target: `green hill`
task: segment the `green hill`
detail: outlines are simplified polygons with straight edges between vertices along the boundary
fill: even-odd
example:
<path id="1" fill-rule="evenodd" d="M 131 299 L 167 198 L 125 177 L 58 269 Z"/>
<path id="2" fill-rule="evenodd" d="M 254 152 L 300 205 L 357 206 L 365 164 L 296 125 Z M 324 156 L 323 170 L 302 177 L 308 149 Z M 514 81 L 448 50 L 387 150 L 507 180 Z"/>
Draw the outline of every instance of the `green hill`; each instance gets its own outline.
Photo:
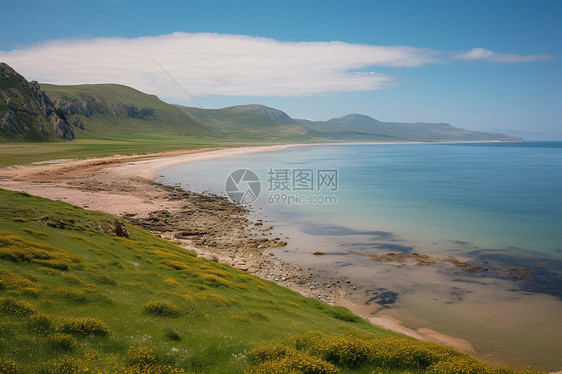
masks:
<path id="1" fill-rule="evenodd" d="M 364 115 L 352 114 L 326 121 L 295 120 L 280 110 L 256 104 L 235 106 L 219 109 L 203 109 L 170 105 L 160 100 L 157 96 L 146 94 L 130 87 L 114 84 L 92 84 L 69 86 L 29 83 L 6 64 L 0 64 L 0 141 L 35 141 L 61 139 L 96 140 L 134 142 L 148 142 L 154 145 L 173 144 L 179 140 L 188 147 L 195 144 L 223 143 L 228 144 L 334 141 L 448 141 L 521 140 L 502 134 L 471 131 L 457 128 L 447 124 L 415 123 L 384 123 Z"/>
<path id="2" fill-rule="evenodd" d="M 44 373 L 262 373 L 322 374 L 333 373 L 401 373 L 407 370 L 413 373 L 472 373 L 509 374 L 511 370 L 498 371 L 452 349 L 403 337 L 373 326 L 341 307 L 332 307 L 223 264 L 213 262 L 135 227 L 115 216 L 86 210 L 64 203 L 0 189 L 0 374 Z"/>
<path id="3" fill-rule="evenodd" d="M 287 115 L 280 111 L 270 108 L 258 105 L 248 105 L 246 106 L 238 106 L 219 109 L 204 109 L 189 107 L 181 107 L 185 112 L 189 113 L 198 119 L 204 126 L 208 127 L 222 136 L 241 141 L 256 142 L 304 142 L 313 140 L 313 138 L 306 129 L 299 125 Z"/>
<path id="4" fill-rule="evenodd" d="M 243 371 L 245 362 L 231 361 L 233 355 L 242 355 L 260 341 L 272 341 L 311 329 L 340 334 L 349 331 L 387 336 L 392 335 L 375 328 L 345 310 L 331 307 L 230 267 L 198 257 L 193 253 L 136 228 L 116 217 L 16 192 L 0 190 L 0 353 L 0 362 L 8 360 L 20 363 L 24 372 L 56 367 L 57 363 L 67 359 L 77 364 L 93 355 L 99 358 L 87 363 L 91 370 L 115 370 L 126 364 L 126 352 L 132 347 L 147 347 L 169 364 L 195 371 L 230 373 Z"/>
<path id="5" fill-rule="evenodd" d="M 349 141 L 488 141 L 520 141 L 520 138 L 499 133 L 471 131 L 440 123 L 406 123 L 382 122 L 366 115 L 352 114 L 326 121 L 316 121 L 293 119 L 282 111 L 261 105 L 252 104 L 209 110 L 187 107 L 181 107 L 187 112 L 198 118 L 204 126 L 208 126 L 214 130 L 228 136 L 249 141 L 262 141 L 268 139 L 274 141 L 314 142 L 330 141 L 334 142 Z"/>
<path id="6" fill-rule="evenodd" d="M 116 140 L 137 135 L 167 134 L 197 138 L 216 135 L 210 129 L 203 127 L 197 119 L 174 106 L 164 102 L 154 95 L 146 94 L 127 86 L 112 84 L 99 84 L 68 86 L 61 86 L 42 84 L 41 86 L 55 106 L 65 113 L 66 117 L 79 129 L 75 130 L 77 139 L 109 139 Z"/>
<path id="7" fill-rule="evenodd" d="M 262 105 L 254 104 L 245 105 L 233 106 L 226 108 L 227 109 L 235 110 L 243 112 L 246 111 L 253 111 L 278 122 L 285 125 L 299 125 L 298 121 L 292 118 L 284 112 L 274 108 L 269 107 Z"/>
<path id="8" fill-rule="evenodd" d="M 159 152 L 171 150 L 264 144 L 328 142 L 405 141 L 470 141 L 497 140 L 518 141 L 522 139 L 497 133 L 487 133 L 464 130 L 445 124 L 430 124 L 422 123 L 408 124 L 379 122 L 370 117 L 354 114 L 326 121 L 311 121 L 294 119 L 280 110 L 256 104 L 237 106 L 211 110 L 170 105 L 153 95 L 146 94 L 130 87 L 114 84 L 92 84 L 72 86 L 60 86 L 27 81 L 7 65 L 0 62 L 0 167 L 54 159 L 78 158 Z"/>

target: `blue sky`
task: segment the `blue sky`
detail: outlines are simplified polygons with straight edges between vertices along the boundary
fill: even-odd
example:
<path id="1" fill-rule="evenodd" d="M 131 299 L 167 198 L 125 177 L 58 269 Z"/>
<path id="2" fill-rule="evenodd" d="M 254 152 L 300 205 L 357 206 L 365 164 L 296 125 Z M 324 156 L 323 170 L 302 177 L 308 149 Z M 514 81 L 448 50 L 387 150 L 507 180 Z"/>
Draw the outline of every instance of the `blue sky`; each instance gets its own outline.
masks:
<path id="1" fill-rule="evenodd" d="M 474 130 L 497 128 L 533 131 L 562 130 L 562 1 L 208 1 L 53 1 L 4 2 L 0 27 L 0 59 L 7 62 L 29 79 L 62 84 L 109 82 L 128 84 L 170 102 L 197 105 L 164 73 L 158 62 L 203 106 L 211 108 L 248 103 L 259 103 L 282 109 L 294 118 L 327 119 L 353 112 L 380 86 L 385 85 L 358 111 L 380 120 L 442 122 Z"/>

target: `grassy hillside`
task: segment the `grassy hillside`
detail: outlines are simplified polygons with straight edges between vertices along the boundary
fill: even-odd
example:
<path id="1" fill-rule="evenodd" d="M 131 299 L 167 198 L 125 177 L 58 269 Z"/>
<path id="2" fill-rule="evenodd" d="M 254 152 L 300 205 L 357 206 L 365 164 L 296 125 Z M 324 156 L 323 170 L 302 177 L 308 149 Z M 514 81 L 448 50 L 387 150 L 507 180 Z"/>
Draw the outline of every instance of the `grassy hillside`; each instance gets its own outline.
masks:
<path id="1" fill-rule="evenodd" d="M 202 126 L 194 117 L 174 106 L 164 102 L 154 95 L 147 94 L 126 86 L 114 84 L 94 84 L 70 86 L 62 86 L 42 84 L 42 88 L 49 96 L 56 106 L 63 110 L 71 123 L 78 118 L 83 125 L 83 129 L 75 130 L 77 139 L 104 139 L 119 140 L 140 134 L 146 136 L 166 134 L 191 137 L 195 140 L 200 137 L 215 136 L 212 130 Z"/>
<path id="2" fill-rule="evenodd" d="M 383 123 L 368 117 L 355 114 L 322 122 L 296 120 L 279 110 L 256 104 L 209 110 L 174 106 L 164 102 L 154 95 L 146 94 L 133 88 L 116 84 L 90 84 L 70 86 L 60 86 L 27 81 L 6 64 L 0 64 L 0 141 L 3 145 L 1 152 L 10 158 L 0 160 L 0 167 L 25 162 L 40 161 L 52 158 L 71 158 L 160 151 L 208 146 L 344 141 L 394 141 L 487 140 L 510 139 L 500 134 L 472 132 L 441 124 L 409 124 Z M 79 143 L 72 146 L 55 144 L 46 146 L 33 144 L 39 142 L 59 143 L 75 139 Z M 22 153 L 17 150 L 22 144 L 29 151 Z"/>
<path id="3" fill-rule="evenodd" d="M 42 83 L 41 88 L 48 93 L 53 93 L 62 96 L 67 96 L 85 99 L 90 95 L 112 102 L 121 102 L 125 104 L 135 105 L 143 107 L 157 109 L 166 112 L 173 112 L 177 113 L 178 111 L 175 107 L 162 101 L 155 95 L 146 94 L 133 88 L 127 86 L 116 84 L 103 84 L 63 85 L 55 85 Z"/>
<path id="4" fill-rule="evenodd" d="M 0 168 L 15 165 L 19 165 L 50 160 L 74 158 L 86 158 L 112 156 L 118 154 L 124 155 L 149 153 L 188 149 L 204 148 L 221 146 L 218 142 L 211 138 L 199 138 L 195 140 L 189 137 L 169 135 L 149 135 L 137 134 L 129 138 L 116 140 L 106 139 L 81 139 L 70 142 L 34 143 L 5 143 L 0 145 Z M 227 145 L 237 146 L 239 143 L 223 143 Z"/>
<path id="5" fill-rule="evenodd" d="M 277 109 L 257 104 L 250 104 L 244 105 L 232 106 L 224 109 L 236 110 L 241 111 L 253 111 L 258 113 L 264 116 L 274 120 L 282 124 L 289 125 L 299 125 L 299 122 L 289 116 L 284 112 Z"/>
<path id="6" fill-rule="evenodd" d="M 37 100 L 26 99 L 0 100 L 0 112 L 9 110 L 15 113 L 2 117 L 4 122 L 0 126 L 0 167 L 54 159 L 80 158 L 110 156 L 117 154 L 152 153 L 172 150 L 214 147 L 292 143 L 336 142 L 345 141 L 382 141 L 489 140 L 495 137 L 478 137 L 483 133 L 474 133 L 448 126 L 427 124 L 398 124 L 382 123 L 366 116 L 353 115 L 341 118 L 323 122 L 295 120 L 282 111 L 260 105 L 246 105 L 210 110 L 174 106 L 164 102 L 154 95 L 150 95 L 126 86 L 114 84 L 92 84 L 72 86 L 45 85 L 29 84 L 36 92 Z M 38 126 L 28 126 L 28 132 L 18 129 L 17 120 L 32 122 Z M 7 79 L 0 79 L 0 88 L 13 86 L 11 75 L 6 75 Z M 39 113 L 42 121 L 34 120 L 22 108 L 34 109 L 28 113 Z M 36 112 L 40 107 L 51 108 L 43 113 Z M 55 141 L 74 137 L 73 141 Z M 39 105 L 38 97 L 46 104 Z M 20 81 L 25 79 L 18 75 Z"/>
<path id="7" fill-rule="evenodd" d="M 129 237 L 117 236 L 115 232 L 119 218 L 15 192 L 0 190 L 0 312 L 0 350 L 2 359 L 18 362 L 25 369 L 53 368 L 66 357 L 79 364 L 79 360 L 85 360 L 91 369 L 115 370 L 126 364 L 126 352 L 132 347 L 148 347 L 168 364 L 199 372 L 231 373 L 243 371 L 246 363 L 232 359 L 232 355 L 241 355 L 262 340 L 271 341 L 311 329 L 340 334 L 346 332 L 388 334 L 376 329 L 342 309 L 328 307 L 314 300 L 304 298 L 294 292 L 227 266 L 196 257 L 192 253 L 125 223 Z M 95 360 L 85 357 L 98 356 Z"/>
<path id="8" fill-rule="evenodd" d="M 41 88 L 61 107 L 65 108 L 66 116 L 71 124 L 78 118 L 84 129 L 73 126 L 76 141 L 68 142 L 42 142 L 38 143 L 4 142 L 0 147 L 0 167 L 57 159 L 98 157 L 111 156 L 117 154 L 132 154 L 161 152 L 173 150 L 245 145 L 248 143 L 235 138 L 217 134 L 212 129 L 202 126 L 197 119 L 175 106 L 167 104 L 156 97 L 125 86 L 110 84 L 105 84 L 70 86 L 61 86 L 42 84 Z"/>
<path id="9" fill-rule="evenodd" d="M 51 201 L 23 193 L 0 190 L 0 373 L 293 373 L 401 373 L 407 370 L 413 373 L 508 373 L 512 371 L 496 371 L 454 350 L 405 338 L 373 326 L 343 308 L 332 307 L 222 264 L 197 257 L 191 252 L 134 227 L 114 216 L 85 210 L 65 203 Z"/>
<path id="10" fill-rule="evenodd" d="M 240 106 L 218 109 L 202 109 L 190 107 L 179 107 L 195 117 L 205 125 L 222 136 L 240 141 L 280 143 L 285 142 L 304 142 L 314 140 L 307 130 L 298 125 L 286 124 L 281 123 L 265 115 L 251 106 Z"/>
<path id="11" fill-rule="evenodd" d="M 121 154 L 134 154 L 160 152 L 173 150 L 218 147 L 225 147 L 310 141 L 310 137 L 300 135 L 304 130 L 298 126 L 284 125 L 254 111 L 236 109 L 207 111 L 195 108 L 184 109 L 165 103 L 153 95 L 149 95 L 129 87 L 115 84 L 103 84 L 68 86 L 61 86 L 42 84 L 41 87 L 58 107 L 63 108 L 69 122 L 75 124 L 76 118 L 83 125 L 83 129 L 72 125 L 77 140 L 70 142 L 46 142 L 38 143 L 4 142 L 0 148 L 0 167 L 57 159 L 99 157 Z"/>

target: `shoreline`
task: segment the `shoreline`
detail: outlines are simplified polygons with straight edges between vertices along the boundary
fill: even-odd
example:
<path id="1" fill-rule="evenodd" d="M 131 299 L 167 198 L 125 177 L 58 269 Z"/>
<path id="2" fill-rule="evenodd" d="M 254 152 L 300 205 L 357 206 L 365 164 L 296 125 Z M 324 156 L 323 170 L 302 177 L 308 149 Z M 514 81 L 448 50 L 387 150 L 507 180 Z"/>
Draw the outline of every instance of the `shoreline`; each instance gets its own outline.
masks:
<path id="1" fill-rule="evenodd" d="M 154 180 L 158 171 L 164 168 L 182 164 L 238 155 L 249 154 L 272 151 L 281 150 L 294 145 L 270 145 L 268 146 L 258 146 L 233 148 L 204 150 L 197 152 L 181 155 L 174 155 L 154 158 L 150 159 L 131 162 L 112 167 L 112 170 L 124 177 L 139 177 Z"/>
<path id="2" fill-rule="evenodd" d="M 434 142 L 412 141 L 405 141 L 401 142 L 347 142 L 325 143 L 301 143 L 276 145 L 246 146 L 231 148 L 226 148 L 218 149 L 214 148 L 208 149 L 197 149 L 192 152 L 187 153 L 167 155 L 167 152 L 147 155 L 142 160 L 127 162 L 127 165 L 115 166 L 114 170 L 124 176 L 128 176 L 141 177 L 153 180 L 155 179 L 158 171 L 165 168 L 182 164 L 238 155 L 275 151 L 281 150 L 294 147 L 311 146 L 370 145 L 393 145 L 416 144 L 453 144 L 476 143 L 504 143 L 501 141 L 444 141 Z"/>
<path id="3" fill-rule="evenodd" d="M 274 252 L 279 243 L 267 243 L 265 252 L 262 248 L 249 250 L 242 241 L 234 246 L 209 246 L 194 239 L 194 235 L 180 236 L 181 222 L 172 222 L 161 230 L 143 226 L 153 213 L 167 211 L 172 217 L 181 215 L 182 198 L 200 195 L 187 192 L 185 196 L 176 188 L 161 185 L 154 182 L 158 170 L 174 165 L 236 155 L 279 150 L 294 146 L 312 146 L 325 144 L 296 144 L 218 149 L 205 149 L 138 156 L 120 156 L 71 162 L 67 164 L 55 163 L 44 166 L 28 166 L 0 170 L 0 187 L 18 190 L 48 198 L 65 201 L 88 209 L 99 210 L 125 217 L 163 238 L 173 241 L 205 257 L 236 267 L 294 290 L 306 296 L 313 297 L 332 304 L 344 306 L 378 326 L 416 338 L 450 346 L 479 357 L 470 342 L 428 329 L 409 329 L 391 315 L 365 316 L 364 306 L 355 304 L 348 299 L 342 286 L 335 285 L 328 290 L 321 286 L 323 280 L 319 275 L 276 258 Z M 242 230 L 257 235 L 266 235 L 261 227 L 247 220 L 233 223 L 231 229 Z M 223 201 L 227 199 L 210 196 L 217 204 L 236 205 Z M 351 143 L 356 144 L 411 144 L 407 143 Z M 328 143 L 327 145 L 346 145 L 347 143 Z M 215 232 L 219 236 L 225 232 Z"/>

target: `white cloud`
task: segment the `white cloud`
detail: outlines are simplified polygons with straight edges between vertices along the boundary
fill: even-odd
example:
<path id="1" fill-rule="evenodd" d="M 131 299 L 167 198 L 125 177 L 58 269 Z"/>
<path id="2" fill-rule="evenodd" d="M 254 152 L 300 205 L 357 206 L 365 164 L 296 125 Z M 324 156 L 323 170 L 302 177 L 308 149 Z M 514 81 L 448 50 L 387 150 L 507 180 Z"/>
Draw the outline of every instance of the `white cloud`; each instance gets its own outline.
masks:
<path id="1" fill-rule="evenodd" d="M 9 64 L 28 79 L 60 84 L 104 83 L 108 82 L 128 85 L 148 93 L 156 94 L 162 98 L 182 102 L 186 101 L 186 95 L 154 60 L 163 66 L 167 72 L 193 95 L 268 96 L 298 96 L 377 89 L 390 76 L 372 71 L 376 67 L 399 67 L 407 61 L 406 67 L 418 67 L 430 64 L 446 63 L 451 57 L 448 53 L 428 49 L 403 46 L 382 46 L 355 44 L 340 42 L 286 42 L 263 38 L 236 35 L 175 33 L 167 35 L 132 38 L 99 38 L 87 40 L 57 40 L 6 52 L 0 51 L 0 60 Z M 518 58 L 522 61 L 530 61 L 531 56 L 503 55 L 481 49 L 474 50 L 452 56 L 457 59 L 489 60 L 511 62 Z M 385 87 L 395 84 L 391 81 Z"/>
<path id="2" fill-rule="evenodd" d="M 530 62 L 553 59 L 553 56 L 542 54 L 527 55 L 513 54 L 507 54 L 495 52 L 481 48 L 475 48 L 465 52 L 455 54 L 452 58 L 460 60 L 477 61 L 481 61 L 497 63 L 511 63 Z"/>

